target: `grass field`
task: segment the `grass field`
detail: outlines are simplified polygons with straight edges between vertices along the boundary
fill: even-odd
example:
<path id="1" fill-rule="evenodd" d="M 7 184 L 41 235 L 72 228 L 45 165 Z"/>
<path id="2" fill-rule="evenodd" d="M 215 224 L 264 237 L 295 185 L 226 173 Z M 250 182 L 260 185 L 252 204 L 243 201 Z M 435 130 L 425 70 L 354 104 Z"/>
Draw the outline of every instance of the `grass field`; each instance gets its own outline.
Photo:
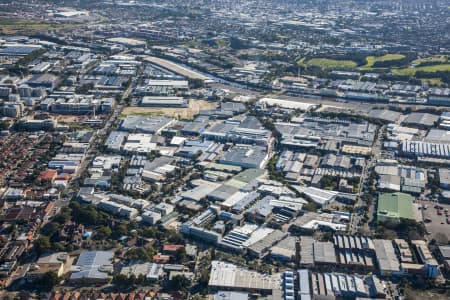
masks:
<path id="1" fill-rule="evenodd" d="M 387 55 L 379 56 L 366 56 L 367 64 L 361 67 L 360 69 L 364 70 L 371 69 L 376 62 L 386 61 L 399 60 L 405 58 L 405 55 L 401 54 L 385 54 Z"/>
<path id="2" fill-rule="evenodd" d="M 409 76 L 414 76 L 417 71 L 421 71 L 425 72 L 432 73 L 440 71 L 450 71 L 450 64 L 438 64 L 440 65 L 435 65 L 419 67 L 412 67 L 397 69 L 392 69 L 393 74 Z"/>
<path id="3" fill-rule="evenodd" d="M 422 58 L 417 59 L 413 61 L 412 60 L 412 64 L 418 65 L 418 64 L 430 62 L 439 62 L 444 63 L 448 62 L 448 58 L 449 57 L 441 55 L 443 56 L 434 56 Z"/>
<path id="4" fill-rule="evenodd" d="M 199 112 L 201 110 L 213 109 L 217 107 L 217 104 L 209 102 L 202 100 L 189 100 L 189 108 L 175 108 L 141 107 L 137 107 L 133 106 L 124 108 L 121 116 L 124 117 L 128 115 L 141 115 L 148 116 L 157 115 L 161 115 L 183 119 L 193 119 Z"/>
<path id="5" fill-rule="evenodd" d="M 32 20 L 27 20 L 4 18 L 0 18 L 0 34 L 30 34 L 41 33 L 53 29 L 58 29 L 62 28 L 68 25 L 64 25 L 42 21 Z"/>
<path id="6" fill-rule="evenodd" d="M 297 64 L 300 65 L 311 66 L 315 66 L 319 67 L 323 69 L 349 69 L 357 67 L 357 63 L 351 60 L 339 60 L 323 58 L 313 58 L 309 60 L 305 61 L 304 57 L 303 59 L 297 61 Z"/>

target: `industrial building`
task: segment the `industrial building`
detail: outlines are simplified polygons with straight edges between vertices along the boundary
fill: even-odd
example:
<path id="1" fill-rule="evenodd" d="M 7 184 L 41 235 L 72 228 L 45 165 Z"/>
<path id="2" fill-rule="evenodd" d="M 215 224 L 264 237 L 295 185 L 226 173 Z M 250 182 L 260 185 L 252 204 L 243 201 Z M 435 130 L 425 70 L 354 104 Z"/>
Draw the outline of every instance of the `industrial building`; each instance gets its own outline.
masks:
<path id="1" fill-rule="evenodd" d="M 166 117 L 160 116 L 148 117 L 142 116 L 130 115 L 121 121 L 119 128 L 123 131 L 143 133 L 158 134 L 164 129 L 171 125 L 174 121 L 173 119 Z"/>
<path id="2" fill-rule="evenodd" d="M 398 222 L 402 220 L 402 219 L 415 220 L 415 215 L 413 211 L 413 203 L 415 198 L 407 194 L 398 192 L 396 193 L 385 193 L 379 194 L 378 200 L 377 217 L 378 221 L 384 222 L 385 221 L 391 221 Z"/>
<path id="3" fill-rule="evenodd" d="M 201 134 L 206 139 L 218 141 L 224 143 L 229 142 L 243 144 L 254 144 L 262 146 L 266 146 L 270 144 L 271 132 L 265 129 L 255 117 L 251 116 L 247 116 L 244 120 L 230 120 L 224 123 L 218 123 L 203 131 Z"/>
<path id="4" fill-rule="evenodd" d="M 391 240 L 374 239 L 373 241 L 375 253 L 376 253 L 376 258 L 380 275 L 384 276 L 399 275 L 400 273 L 400 263 L 397 257 L 397 255 Z"/>
<path id="5" fill-rule="evenodd" d="M 435 143 L 415 141 L 403 141 L 401 145 L 401 153 L 406 156 L 419 157 L 427 157 L 443 159 L 450 159 L 450 144 Z"/>
<path id="6" fill-rule="evenodd" d="M 150 107 L 176 107 L 180 108 L 184 107 L 188 107 L 189 103 L 189 100 L 182 97 L 168 96 L 144 96 L 139 103 L 139 106 Z"/>
<path id="7" fill-rule="evenodd" d="M 53 91 L 56 87 L 58 84 L 59 80 L 57 76 L 47 73 L 43 74 L 36 74 L 34 75 L 28 80 L 26 82 L 27 85 L 33 88 L 37 87 L 41 87 L 49 91 Z"/>
<path id="8" fill-rule="evenodd" d="M 240 146 L 235 146 L 223 154 L 219 161 L 220 163 L 228 165 L 239 166 L 243 168 L 263 168 L 266 163 L 268 159 L 268 153 L 264 147 L 256 146 L 252 146 L 238 145 Z"/>
<path id="9" fill-rule="evenodd" d="M 272 275 L 262 274 L 239 267 L 235 265 L 220 261 L 211 261 L 211 268 L 210 279 L 208 285 L 209 289 L 214 290 L 243 291 L 254 293 L 260 293 L 265 295 L 272 294 L 274 290 L 278 292 L 281 288 L 281 274 L 276 274 Z"/>

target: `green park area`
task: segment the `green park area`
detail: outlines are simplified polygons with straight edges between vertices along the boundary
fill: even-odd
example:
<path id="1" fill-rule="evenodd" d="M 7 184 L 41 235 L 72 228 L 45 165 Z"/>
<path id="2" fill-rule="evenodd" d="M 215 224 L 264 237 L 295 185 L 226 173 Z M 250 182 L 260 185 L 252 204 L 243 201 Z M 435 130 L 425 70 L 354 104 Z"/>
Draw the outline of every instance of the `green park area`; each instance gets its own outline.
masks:
<path id="1" fill-rule="evenodd" d="M 448 57 L 444 55 L 439 55 L 437 56 L 433 56 L 421 58 L 416 59 L 412 61 L 413 66 L 414 65 L 418 65 L 426 63 L 447 63 L 448 61 Z"/>
<path id="2" fill-rule="evenodd" d="M 29 20 L 6 18 L 0 18 L 0 34 L 4 34 L 8 35 L 15 34 L 33 34 L 42 33 L 49 30 L 61 29 L 71 25 L 65 24 L 66 25 L 61 24 L 53 23 L 40 20 Z"/>
<path id="3" fill-rule="evenodd" d="M 403 54 L 386 54 L 382 56 L 367 56 L 366 58 L 367 64 L 359 68 L 359 69 L 364 70 L 369 70 L 373 68 L 375 63 L 379 62 L 392 61 L 400 60 L 405 58 L 405 55 Z"/>
<path id="4" fill-rule="evenodd" d="M 413 76 L 417 73 L 416 72 L 420 71 L 428 73 L 433 73 L 443 71 L 450 71 L 450 63 L 446 63 L 444 64 L 430 65 L 426 66 L 410 67 L 404 68 L 392 69 L 392 72 L 397 75 Z"/>
<path id="5" fill-rule="evenodd" d="M 405 54 L 395 54 L 391 53 L 379 56 L 359 56 L 354 59 L 346 57 L 341 59 L 337 58 L 314 57 L 312 58 L 304 57 L 296 61 L 296 64 L 305 68 L 312 67 L 317 67 L 327 71 L 334 70 L 356 70 L 354 71 L 385 73 L 391 72 L 395 75 L 420 79 L 423 82 L 427 82 L 434 85 L 440 86 L 449 80 L 443 77 L 446 73 L 450 72 L 450 61 L 448 56 L 440 55 L 417 58 L 413 60 L 409 60 Z"/>
<path id="6" fill-rule="evenodd" d="M 304 57 L 303 59 L 298 60 L 297 63 L 300 67 L 301 65 L 306 66 L 314 66 L 319 67 L 323 69 L 348 69 L 355 68 L 357 67 L 357 63 L 351 60 L 342 60 L 323 58 L 313 58 L 305 61 Z"/>

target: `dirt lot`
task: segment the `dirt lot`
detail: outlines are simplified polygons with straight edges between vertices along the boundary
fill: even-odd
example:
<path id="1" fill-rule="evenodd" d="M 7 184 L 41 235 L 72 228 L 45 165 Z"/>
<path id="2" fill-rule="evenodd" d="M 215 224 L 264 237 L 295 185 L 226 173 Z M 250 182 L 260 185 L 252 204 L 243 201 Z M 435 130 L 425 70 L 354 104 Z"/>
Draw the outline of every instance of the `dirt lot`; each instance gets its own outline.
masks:
<path id="1" fill-rule="evenodd" d="M 449 299 L 450 295 L 450 291 L 436 290 L 421 290 L 409 288 L 405 291 L 406 297 L 406 299 L 417 300 L 442 300 Z"/>
<path id="2" fill-rule="evenodd" d="M 55 115 L 59 123 L 66 123 L 64 124 L 71 123 L 79 123 L 88 119 L 86 116 L 67 115 Z"/>
<path id="3" fill-rule="evenodd" d="M 179 118 L 180 119 L 193 119 L 198 113 L 201 110 L 213 109 L 217 107 L 217 104 L 209 102 L 202 100 L 189 100 L 189 108 L 174 108 L 160 107 L 162 108 L 154 107 L 125 107 L 122 113 L 123 116 L 132 115 L 162 115 Z"/>
<path id="4" fill-rule="evenodd" d="M 442 215 L 437 215 L 437 209 L 433 208 L 436 204 L 435 202 L 423 201 L 422 203 L 428 206 L 427 210 L 423 210 L 423 216 L 425 221 L 426 217 L 432 221 L 428 223 L 425 223 L 427 231 L 430 232 L 430 239 L 435 239 L 441 242 L 447 243 L 445 240 L 441 241 L 441 239 L 445 239 L 450 240 L 450 224 L 447 224 L 446 220 L 447 218 L 444 211 L 442 209 Z M 450 209 L 450 205 L 441 203 L 437 205 L 439 205 L 446 209 Z"/>

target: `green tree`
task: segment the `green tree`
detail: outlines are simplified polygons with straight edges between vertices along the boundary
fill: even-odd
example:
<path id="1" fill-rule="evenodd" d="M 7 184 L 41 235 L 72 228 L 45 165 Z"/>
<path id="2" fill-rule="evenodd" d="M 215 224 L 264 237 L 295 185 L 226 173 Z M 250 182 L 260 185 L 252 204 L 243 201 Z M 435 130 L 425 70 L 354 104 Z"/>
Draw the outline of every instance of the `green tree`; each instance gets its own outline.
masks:
<path id="1" fill-rule="evenodd" d="M 210 270 L 207 268 L 205 268 L 200 270 L 200 275 L 198 281 L 199 284 L 206 287 L 208 285 L 210 276 Z"/>
<path id="2" fill-rule="evenodd" d="M 189 84 L 190 88 L 196 89 L 201 88 L 205 87 L 204 86 L 204 81 L 200 79 L 195 78 L 191 78 L 190 80 L 189 78 Z"/>
<path id="3" fill-rule="evenodd" d="M 60 224 L 64 224 L 68 222 L 71 218 L 71 210 L 69 207 L 66 206 L 62 207 L 60 213 L 52 220 Z"/>
<path id="4" fill-rule="evenodd" d="M 175 231 L 172 230 L 168 232 L 169 234 L 169 236 L 167 240 L 171 243 L 178 244 L 185 244 L 185 241 L 183 235 L 180 234 Z"/>
<path id="5" fill-rule="evenodd" d="M 112 232 L 111 228 L 107 226 L 102 226 L 97 232 L 97 238 L 102 239 L 109 238 L 111 236 Z"/>
<path id="6" fill-rule="evenodd" d="M 317 210 L 318 209 L 318 205 L 314 202 L 310 202 L 304 205 L 303 206 L 303 210 L 309 211 L 313 211 L 313 212 Z"/>
<path id="7" fill-rule="evenodd" d="M 113 228 L 113 236 L 114 238 L 118 238 L 120 237 L 128 234 L 128 230 L 126 225 L 124 224 L 119 224 L 119 225 Z"/>
<path id="8" fill-rule="evenodd" d="M 179 291 L 186 290 L 190 285 L 190 280 L 184 276 L 182 275 L 175 275 L 169 282 L 169 287 L 174 291 Z"/>
<path id="9" fill-rule="evenodd" d="M 128 275 L 121 274 L 117 274 L 113 276 L 113 278 L 112 283 L 119 286 L 128 286 L 134 284 L 133 280 L 134 279 L 127 276 Z"/>
<path id="10" fill-rule="evenodd" d="M 146 249 L 142 247 L 134 247 L 126 252 L 125 257 L 129 260 L 147 261 L 151 261 L 152 258 L 154 253 L 154 249 L 150 247 L 151 248 Z"/>
<path id="11" fill-rule="evenodd" d="M 59 224 L 55 222 L 50 222 L 43 226 L 43 227 L 41 230 L 41 234 L 46 236 L 50 238 L 51 237 L 59 230 Z"/>
<path id="12" fill-rule="evenodd" d="M 42 286 L 45 291 L 49 291 L 52 290 L 53 287 L 59 283 L 59 279 L 57 273 L 53 271 L 48 271 L 50 272 L 47 272 L 39 279 L 37 283 Z"/>
<path id="13" fill-rule="evenodd" d="M 185 248 L 183 247 L 184 248 L 177 249 L 174 256 L 175 260 L 179 263 L 183 263 L 186 259 L 187 256 Z"/>
<path id="14" fill-rule="evenodd" d="M 35 245 L 36 252 L 40 255 L 45 252 L 50 250 L 51 248 L 51 243 L 49 237 L 42 235 L 36 240 Z"/>

